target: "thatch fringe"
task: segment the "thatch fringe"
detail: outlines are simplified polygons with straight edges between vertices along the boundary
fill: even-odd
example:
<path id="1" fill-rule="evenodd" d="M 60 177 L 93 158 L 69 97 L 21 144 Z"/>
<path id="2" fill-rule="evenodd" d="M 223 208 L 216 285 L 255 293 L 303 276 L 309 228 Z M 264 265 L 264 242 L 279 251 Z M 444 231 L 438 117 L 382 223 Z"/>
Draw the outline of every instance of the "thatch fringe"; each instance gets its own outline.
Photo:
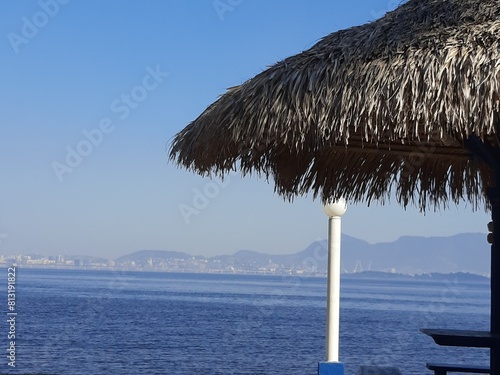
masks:
<path id="1" fill-rule="evenodd" d="M 498 147 L 495 138 L 495 127 L 500 109 L 500 2 L 495 0 L 411 0 L 381 19 L 365 25 L 330 34 L 310 49 L 280 62 L 241 85 L 232 88 L 176 136 L 170 150 L 170 157 L 181 165 L 202 174 L 223 174 L 237 167 L 244 173 L 256 171 L 274 179 L 277 192 L 289 198 L 310 191 L 325 200 L 342 195 L 353 201 L 383 200 L 390 195 L 391 188 L 395 187 L 398 199 L 404 206 L 413 203 L 424 209 L 429 205 L 437 206 L 465 199 L 475 206 L 483 200 L 485 188 L 492 182 L 491 172 L 483 165 L 469 158 L 469 153 L 463 147 L 463 140 L 473 133 Z M 423 155 L 418 163 L 412 161 L 416 152 Z"/>

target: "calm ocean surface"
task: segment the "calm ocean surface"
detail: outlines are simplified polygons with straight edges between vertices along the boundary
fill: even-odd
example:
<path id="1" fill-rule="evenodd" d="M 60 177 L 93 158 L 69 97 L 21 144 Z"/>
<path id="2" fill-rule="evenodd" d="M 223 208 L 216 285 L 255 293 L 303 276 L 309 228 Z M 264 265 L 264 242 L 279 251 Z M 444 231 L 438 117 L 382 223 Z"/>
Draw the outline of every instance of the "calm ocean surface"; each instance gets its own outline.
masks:
<path id="1" fill-rule="evenodd" d="M 54 374 L 208 374 L 264 374 L 301 375 L 317 373 L 317 363 L 324 359 L 326 288 L 326 279 L 306 277 L 220 275 L 23 269 L 17 268 L 16 369 L 7 366 L 7 355 L 1 356 L 0 373 L 13 374 L 33 373 Z M 346 374 L 356 374 L 359 365 L 397 366 L 406 374 L 426 374 L 425 361 L 446 361 L 488 364 L 488 350 L 439 347 L 427 336 L 419 332 L 419 328 L 489 329 L 489 283 L 464 283 L 451 276 L 446 280 L 438 281 L 347 278 L 342 279 L 341 304 L 341 359 L 346 365 Z M 8 350 L 7 297 L 7 270 L 3 269 L 1 301 L 3 320 L 0 342 L 4 353 Z"/>

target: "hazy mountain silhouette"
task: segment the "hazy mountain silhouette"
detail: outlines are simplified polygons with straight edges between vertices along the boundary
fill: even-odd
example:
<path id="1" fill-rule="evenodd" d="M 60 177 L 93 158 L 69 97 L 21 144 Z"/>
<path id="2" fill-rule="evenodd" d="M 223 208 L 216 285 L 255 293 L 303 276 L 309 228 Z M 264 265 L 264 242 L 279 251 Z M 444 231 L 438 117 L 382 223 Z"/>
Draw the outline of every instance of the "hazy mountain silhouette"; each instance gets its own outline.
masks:
<path id="1" fill-rule="evenodd" d="M 448 273 L 465 272 L 487 276 L 490 272 L 490 246 L 486 241 L 486 235 L 481 233 L 467 233 L 446 237 L 428 237 L 406 236 L 392 242 L 372 244 L 347 235 L 342 236 L 341 270 L 346 273 L 369 271 L 392 272 L 406 274 L 439 273 Z M 312 242 L 308 247 L 303 250 L 292 254 L 280 255 L 267 254 L 251 250 L 240 250 L 232 255 L 223 255 L 207 258 L 199 256 L 193 257 L 198 259 L 206 259 L 208 267 L 213 264 L 240 269 L 255 269 L 278 266 L 293 269 L 303 269 L 314 270 L 320 273 L 326 272 L 327 264 L 327 240 Z M 155 250 L 143 250 L 117 258 L 116 262 L 131 261 L 138 263 L 146 263 L 149 259 L 156 260 L 182 259 L 189 260 L 194 256 L 182 252 Z"/>
<path id="2" fill-rule="evenodd" d="M 486 241 L 486 235 L 479 233 L 468 233 L 445 237 L 427 237 L 405 236 L 393 242 L 372 244 L 346 235 L 342 236 L 342 252 L 341 256 L 342 270 L 346 272 L 374 271 L 393 272 L 412 274 L 439 272 L 440 273 L 467 272 L 484 275 L 490 273 L 490 246 Z M 310 251 L 311 247 L 327 247 L 326 240 L 309 246 L 304 252 Z"/>

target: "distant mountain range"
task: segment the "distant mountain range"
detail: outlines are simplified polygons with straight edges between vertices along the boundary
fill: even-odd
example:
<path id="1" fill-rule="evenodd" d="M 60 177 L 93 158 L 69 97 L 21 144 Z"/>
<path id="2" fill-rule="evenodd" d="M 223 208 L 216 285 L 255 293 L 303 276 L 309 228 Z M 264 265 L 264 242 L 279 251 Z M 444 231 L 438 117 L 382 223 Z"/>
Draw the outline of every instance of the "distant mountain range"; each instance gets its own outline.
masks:
<path id="1" fill-rule="evenodd" d="M 341 270 L 345 273 L 368 271 L 388 272 L 404 274 L 447 273 L 465 272 L 481 275 L 490 275 L 490 246 L 486 241 L 486 235 L 481 233 L 467 233 L 446 237 L 416 237 L 404 236 L 393 242 L 372 244 L 346 235 L 342 236 Z M 307 248 L 294 254 L 282 255 L 267 254 L 249 250 L 241 250 L 231 255 L 222 255 L 211 257 L 195 256 L 181 252 L 157 250 L 141 250 L 116 259 L 117 264 L 133 262 L 137 265 L 151 265 L 162 263 L 190 265 L 189 267 L 200 267 L 207 271 L 219 269 L 224 270 L 301 270 L 311 273 L 326 273 L 327 261 L 327 240 L 312 242 Z"/>

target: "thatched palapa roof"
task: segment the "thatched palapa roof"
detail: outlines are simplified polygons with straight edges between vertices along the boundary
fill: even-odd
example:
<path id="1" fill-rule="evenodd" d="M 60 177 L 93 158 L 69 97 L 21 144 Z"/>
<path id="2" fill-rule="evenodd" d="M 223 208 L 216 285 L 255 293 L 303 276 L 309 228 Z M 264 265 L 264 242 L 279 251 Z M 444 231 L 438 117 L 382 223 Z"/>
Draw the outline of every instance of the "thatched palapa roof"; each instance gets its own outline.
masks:
<path id="1" fill-rule="evenodd" d="M 245 174 L 253 171 L 274 179 L 277 192 L 288 198 L 310 192 L 324 200 L 343 196 L 349 201 L 385 200 L 395 188 L 397 198 L 404 206 L 413 202 L 422 209 L 464 199 L 476 205 L 484 199 L 484 192 L 493 180 L 491 170 L 464 147 L 464 140 L 473 135 L 482 139 L 491 147 L 497 148 L 496 124 L 499 120 L 500 24 L 500 0 L 410 0 L 377 21 L 330 34 L 308 50 L 279 62 L 241 85 L 231 88 L 174 138 L 169 156 L 180 165 L 204 175 L 222 175 L 238 167 Z"/>

